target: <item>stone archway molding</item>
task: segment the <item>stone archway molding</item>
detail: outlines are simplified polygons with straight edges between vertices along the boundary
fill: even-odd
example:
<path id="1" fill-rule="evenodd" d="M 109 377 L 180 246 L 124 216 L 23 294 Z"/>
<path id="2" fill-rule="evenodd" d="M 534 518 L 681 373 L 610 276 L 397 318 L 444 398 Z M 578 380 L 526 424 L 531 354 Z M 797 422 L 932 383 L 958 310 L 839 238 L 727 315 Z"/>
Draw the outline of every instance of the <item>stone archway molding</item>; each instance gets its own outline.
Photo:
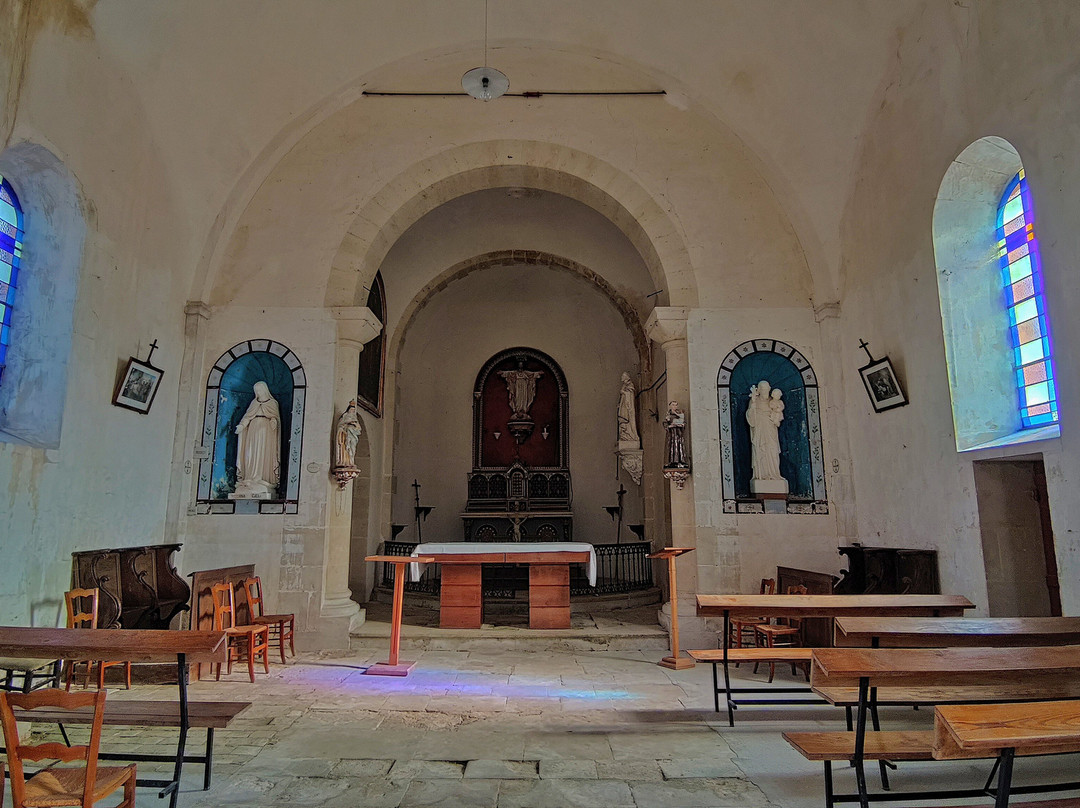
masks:
<path id="1" fill-rule="evenodd" d="M 549 253 L 529 250 L 501 250 L 478 255 L 450 267 L 424 286 L 407 305 L 392 336 L 387 354 L 395 369 L 400 365 L 400 354 L 409 328 L 419 311 L 426 306 L 431 297 L 452 283 L 474 272 L 491 268 L 529 265 L 546 267 L 571 273 L 584 280 L 603 294 L 618 311 L 632 339 L 639 358 L 642 379 L 651 376 L 651 353 L 648 339 L 635 309 L 609 282 L 596 272 L 575 261 Z"/>
<path id="2" fill-rule="evenodd" d="M 422 216 L 446 202 L 472 192 L 500 187 L 526 187 L 560 194 L 586 204 L 610 220 L 629 239 L 643 259 L 658 290 L 660 304 L 694 307 L 698 302 L 696 279 L 681 230 L 650 194 L 631 177 L 593 156 L 558 144 L 534 141 L 489 141 L 459 146 L 417 163 L 370 199 L 358 212 L 332 262 L 325 301 L 325 306 L 362 305 L 375 274 L 397 239 Z"/>

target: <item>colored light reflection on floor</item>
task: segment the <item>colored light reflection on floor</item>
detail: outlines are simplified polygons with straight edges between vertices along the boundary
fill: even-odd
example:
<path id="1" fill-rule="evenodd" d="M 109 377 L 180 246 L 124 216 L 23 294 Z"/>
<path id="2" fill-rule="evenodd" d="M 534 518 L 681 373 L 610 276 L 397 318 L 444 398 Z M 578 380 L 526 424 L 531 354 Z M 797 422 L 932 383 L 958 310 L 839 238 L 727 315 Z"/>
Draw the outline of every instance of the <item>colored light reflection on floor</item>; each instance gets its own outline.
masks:
<path id="1" fill-rule="evenodd" d="M 356 691 L 405 691 L 415 693 L 431 692 L 446 695 L 532 699 L 599 701 L 627 701 L 637 699 L 641 697 L 626 690 L 614 689 L 574 688 L 559 684 L 512 684 L 486 681 L 468 682 L 469 673 L 451 670 L 429 668 L 406 677 L 350 677 L 348 682 Z M 477 677 L 483 679 L 486 675 L 478 672 Z"/>

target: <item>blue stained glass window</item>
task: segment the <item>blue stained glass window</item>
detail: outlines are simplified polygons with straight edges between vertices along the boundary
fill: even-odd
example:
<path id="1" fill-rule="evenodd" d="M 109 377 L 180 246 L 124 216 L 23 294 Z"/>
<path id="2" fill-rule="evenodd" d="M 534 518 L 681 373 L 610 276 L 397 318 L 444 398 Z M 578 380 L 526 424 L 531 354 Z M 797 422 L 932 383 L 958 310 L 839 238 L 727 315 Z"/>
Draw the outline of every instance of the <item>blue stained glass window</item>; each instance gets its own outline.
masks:
<path id="1" fill-rule="evenodd" d="M 0 174 L 0 383 L 2 381 L 7 358 L 7 353 L 10 346 L 12 313 L 16 288 L 18 283 L 18 272 L 22 254 L 23 222 L 22 212 L 17 196 L 6 179 Z"/>
<path id="2" fill-rule="evenodd" d="M 1053 369 L 1051 341 L 1043 294 L 1043 286 L 1038 245 L 1034 229 L 1034 214 L 1025 174 L 1022 168 L 1006 187 L 999 204 L 997 233 L 1005 299 L 1008 315 L 1022 426 L 1026 428 L 1040 427 L 1059 422 L 1059 418 Z"/>

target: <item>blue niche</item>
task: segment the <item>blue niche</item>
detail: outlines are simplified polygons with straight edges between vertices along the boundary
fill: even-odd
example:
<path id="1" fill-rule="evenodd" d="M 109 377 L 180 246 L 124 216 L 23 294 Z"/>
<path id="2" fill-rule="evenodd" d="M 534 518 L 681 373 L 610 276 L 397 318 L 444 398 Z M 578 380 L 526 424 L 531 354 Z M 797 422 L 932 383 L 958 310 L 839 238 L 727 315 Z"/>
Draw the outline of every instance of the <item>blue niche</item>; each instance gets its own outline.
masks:
<path id="1" fill-rule="evenodd" d="M 747 506 L 745 511 L 739 501 L 755 500 L 750 488 L 752 473 L 750 430 L 746 419 L 751 387 L 764 380 L 783 393 L 784 417 L 779 429 L 781 474 L 789 484 L 787 513 L 827 513 L 827 506 L 817 380 L 813 370 L 804 356 L 788 344 L 770 338 L 743 342 L 724 358 L 718 374 L 718 397 L 720 426 L 723 503 L 724 513 L 763 512 Z"/>
<path id="2" fill-rule="evenodd" d="M 210 371 L 207 386 L 202 443 L 209 451 L 200 464 L 198 502 L 206 504 L 199 513 L 295 513 L 299 486 L 299 471 L 306 386 L 305 373 L 297 357 L 285 345 L 263 339 L 240 343 L 221 356 Z M 263 381 L 278 404 L 281 420 L 280 471 L 278 488 L 273 501 L 285 501 L 285 506 L 267 507 L 269 500 L 248 501 L 227 499 L 236 487 L 237 426 L 255 396 L 254 384 Z"/>
<path id="3" fill-rule="evenodd" d="M 810 458 L 809 430 L 806 415 L 806 397 L 800 373 L 791 361 L 775 353 L 760 352 L 751 354 L 738 363 L 731 375 L 733 443 L 736 497 L 751 497 L 750 482 L 752 474 L 750 431 L 746 416 L 750 398 L 750 387 L 762 380 L 768 381 L 772 388 L 781 390 L 785 408 L 779 430 L 781 475 L 788 481 L 790 498 L 812 500 L 813 488 Z"/>

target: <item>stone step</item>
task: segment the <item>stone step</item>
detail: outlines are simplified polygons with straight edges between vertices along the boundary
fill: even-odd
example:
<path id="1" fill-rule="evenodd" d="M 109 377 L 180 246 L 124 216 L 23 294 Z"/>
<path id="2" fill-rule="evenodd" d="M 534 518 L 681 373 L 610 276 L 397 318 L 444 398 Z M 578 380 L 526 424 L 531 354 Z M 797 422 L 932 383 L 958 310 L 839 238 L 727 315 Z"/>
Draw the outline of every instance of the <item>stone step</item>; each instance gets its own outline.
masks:
<path id="1" fill-rule="evenodd" d="M 573 612 L 570 629 L 532 630 L 527 627 L 527 606 L 522 613 L 495 615 L 486 610 L 485 617 L 493 621 L 479 629 L 442 629 L 438 627 L 438 614 L 422 609 L 406 609 L 402 630 L 401 649 L 404 654 L 412 650 L 547 653 L 598 651 L 663 651 L 669 648 L 668 632 L 657 623 L 657 609 L 653 607 L 591 613 Z M 367 603 L 367 620 L 350 634 L 350 647 L 354 650 L 387 649 L 390 635 L 389 608 L 382 603 Z"/>

